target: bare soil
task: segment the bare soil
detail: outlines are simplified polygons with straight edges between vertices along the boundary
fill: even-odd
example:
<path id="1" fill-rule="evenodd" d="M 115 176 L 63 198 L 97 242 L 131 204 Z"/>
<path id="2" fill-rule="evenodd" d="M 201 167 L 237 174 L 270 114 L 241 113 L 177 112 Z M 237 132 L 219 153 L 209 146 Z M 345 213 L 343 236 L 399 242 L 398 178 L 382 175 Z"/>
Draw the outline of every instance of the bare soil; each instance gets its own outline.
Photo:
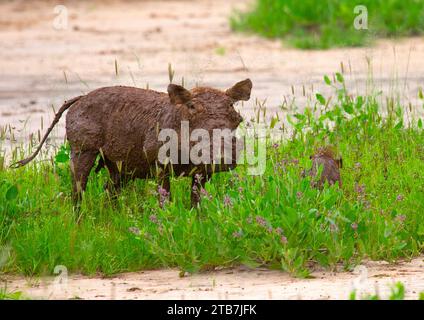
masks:
<path id="1" fill-rule="evenodd" d="M 314 278 L 308 279 L 295 278 L 282 271 L 261 269 L 250 269 L 243 267 L 196 274 L 180 277 L 177 269 L 163 270 L 155 270 L 117 275 L 111 278 L 91 277 L 76 275 L 69 276 L 67 283 L 63 277 L 53 278 L 27 278 L 7 276 L 5 280 L 9 291 L 20 291 L 32 298 L 47 299 L 220 299 L 347 299 L 354 288 L 358 296 L 377 293 L 384 299 L 389 298 L 391 285 L 400 280 L 406 287 L 406 299 L 417 299 L 420 292 L 424 291 L 424 257 L 419 257 L 411 261 L 392 264 L 384 262 L 366 262 L 351 272 L 338 272 L 318 271 L 311 273 Z"/>

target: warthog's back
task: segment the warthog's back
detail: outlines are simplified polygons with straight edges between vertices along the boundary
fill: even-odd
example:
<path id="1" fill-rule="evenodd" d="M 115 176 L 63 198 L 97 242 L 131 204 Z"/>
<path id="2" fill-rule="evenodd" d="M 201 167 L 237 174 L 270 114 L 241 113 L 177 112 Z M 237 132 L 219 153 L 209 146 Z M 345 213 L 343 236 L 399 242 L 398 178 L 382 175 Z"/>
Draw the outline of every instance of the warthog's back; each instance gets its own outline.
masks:
<path id="1" fill-rule="evenodd" d="M 92 91 L 82 98 L 69 109 L 66 119 L 66 130 L 68 139 L 78 151 L 90 149 L 98 149 L 103 148 L 108 145 L 114 144 L 115 152 L 125 151 L 127 148 L 126 144 L 130 143 L 136 135 L 139 140 L 148 128 L 156 123 L 161 111 L 169 103 L 168 96 L 163 93 L 131 87 L 116 86 L 102 88 Z"/>

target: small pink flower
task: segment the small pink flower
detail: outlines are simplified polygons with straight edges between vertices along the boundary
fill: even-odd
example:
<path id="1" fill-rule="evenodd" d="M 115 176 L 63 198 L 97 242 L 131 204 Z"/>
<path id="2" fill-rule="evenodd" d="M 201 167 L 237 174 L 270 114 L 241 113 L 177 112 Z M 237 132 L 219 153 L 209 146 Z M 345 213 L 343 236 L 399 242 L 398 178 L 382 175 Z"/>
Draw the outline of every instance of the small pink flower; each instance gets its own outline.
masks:
<path id="1" fill-rule="evenodd" d="M 298 165 L 299 164 L 299 160 L 297 159 L 292 159 L 291 161 L 293 165 Z"/>
<path id="2" fill-rule="evenodd" d="M 141 231 L 136 227 L 129 227 L 128 231 L 131 233 L 133 233 L 135 235 L 139 236 L 141 233 Z"/>
<path id="3" fill-rule="evenodd" d="M 330 226 L 330 231 L 336 233 L 337 233 L 339 229 L 337 225 L 335 223 L 331 223 Z"/>
<path id="4" fill-rule="evenodd" d="M 281 243 L 285 244 L 289 243 L 288 242 L 287 238 L 283 235 L 283 237 L 282 235 L 280 239 Z"/>
<path id="5" fill-rule="evenodd" d="M 284 230 L 280 227 L 279 227 L 275 229 L 275 231 L 278 235 L 282 235 L 283 231 Z"/>
<path id="6" fill-rule="evenodd" d="M 195 174 L 194 178 L 195 182 L 199 184 L 202 181 L 203 177 L 201 174 Z"/>
<path id="7" fill-rule="evenodd" d="M 234 238 L 241 238 L 243 236 L 243 232 L 244 231 L 241 230 L 233 232 L 233 234 L 232 234 Z"/>
<path id="8" fill-rule="evenodd" d="M 400 195 L 397 195 L 396 200 L 399 201 L 399 202 L 404 200 L 404 196 L 402 194 L 398 194 Z"/>
<path id="9" fill-rule="evenodd" d="M 168 198 L 170 194 L 168 191 L 161 186 L 159 185 L 158 187 L 159 199 L 160 206 L 162 209 L 165 202 Z"/>
<path id="10" fill-rule="evenodd" d="M 150 214 L 149 220 L 152 222 L 156 224 L 158 223 L 158 219 L 156 215 L 152 214 L 151 216 Z"/>
<path id="11" fill-rule="evenodd" d="M 268 223 L 267 222 L 262 216 L 256 216 L 256 222 L 260 225 L 264 227 L 267 226 Z"/>
<path id="12" fill-rule="evenodd" d="M 406 220 L 406 216 L 404 215 L 399 215 L 395 218 L 400 222 L 402 223 Z"/>
<path id="13" fill-rule="evenodd" d="M 351 228 L 356 231 L 358 228 L 358 224 L 355 222 L 351 224 Z"/>
<path id="14" fill-rule="evenodd" d="M 361 184 L 363 185 L 356 184 L 355 187 L 355 191 L 359 194 L 361 194 L 365 193 L 365 185 Z"/>
<path id="15" fill-rule="evenodd" d="M 225 206 L 230 207 L 232 206 L 232 202 L 231 198 L 227 195 L 225 195 L 224 200 L 224 204 Z"/>

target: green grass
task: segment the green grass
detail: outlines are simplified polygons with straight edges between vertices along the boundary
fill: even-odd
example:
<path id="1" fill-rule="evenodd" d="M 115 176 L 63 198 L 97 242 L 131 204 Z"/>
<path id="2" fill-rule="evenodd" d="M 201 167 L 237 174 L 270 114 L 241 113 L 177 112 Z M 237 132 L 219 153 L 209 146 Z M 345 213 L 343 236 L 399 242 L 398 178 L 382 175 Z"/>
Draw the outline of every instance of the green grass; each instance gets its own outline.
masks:
<path id="1" fill-rule="evenodd" d="M 6 288 L 8 287 L 0 287 L 0 300 L 24 300 L 28 299 L 28 298 L 24 296 L 22 292 L 18 291 L 10 291 Z"/>
<path id="2" fill-rule="evenodd" d="M 422 34 L 424 29 L 424 1 L 408 0 L 325 0 L 321 1 L 309 0 L 257 0 L 248 12 L 235 12 L 231 18 L 231 25 L 234 30 L 252 32 L 270 38 L 281 38 L 295 47 L 307 49 L 315 48 L 326 49 L 331 47 L 362 46 L 368 44 L 376 37 L 408 36 Z M 363 5 L 367 7 L 368 13 L 368 30 L 355 30 L 354 21 L 358 14 L 353 12 L 356 5 Z"/>
<path id="3" fill-rule="evenodd" d="M 126 186 L 117 200 L 112 200 L 102 187 L 109 177 L 104 169 L 97 175 L 92 172 L 81 209 L 82 220 L 78 225 L 71 201 L 71 183 L 67 149 L 64 145 L 51 160 L 35 161 L 17 171 L 0 166 L 0 246 L 11 248 L 0 271 L 31 275 L 52 274 L 56 265 L 64 265 L 72 272 L 113 274 L 119 272 L 153 268 L 178 267 L 183 271 L 196 272 L 219 266 L 250 265 L 284 270 L 305 278 L 317 264 L 333 270 L 341 262 L 347 270 L 366 258 L 393 261 L 422 254 L 424 246 L 424 134 L 422 120 L 403 114 L 406 109 L 389 99 L 383 106 L 375 96 L 352 96 L 345 88 L 343 76 L 338 73 L 333 82 L 327 76 L 324 81 L 335 89 L 332 99 L 319 94 L 305 106 L 304 112 L 293 114 L 284 130 L 290 131 L 290 138 L 279 141 L 268 141 L 267 168 L 262 176 L 246 176 L 246 168 L 240 165 L 234 172 L 216 174 L 206 188 L 209 195 L 204 197 L 199 210 L 189 210 L 189 179 L 173 179 L 172 184 L 173 199 L 162 209 L 158 206 L 155 181 L 138 180 Z M 343 157 L 344 166 L 342 170 L 343 187 L 328 186 L 321 191 L 311 188 L 309 178 L 301 178 L 301 171 L 311 165 L 309 156 L 316 147 L 332 144 Z M 12 155 L 14 159 L 25 157 L 21 148 Z M 276 127 L 280 124 L 275 119 L 270 123 Z M 4 140 L 7 135 L 4 131 L 0 136 Z"/>
<path id="4" fill-rule="evenodd" d="M 405 300 L 405 287 L 403 283 L 401 282 L 397 282 L 392 285 L 391 286 L 390 291 L 390 295 L 386 298 L 389 300 Z M 350 295 L 350 300 L 357 300 L 358 298 L 362 300 L 382 300 L 382 298 L 378 292 L 374 294 L 364 294 L 359 297 L 357 297 L 357 295 L 356 291 L 352 291 Z M 423 298 L 424 292 L 419 292 L 417 300 L 423 300 Z"/>

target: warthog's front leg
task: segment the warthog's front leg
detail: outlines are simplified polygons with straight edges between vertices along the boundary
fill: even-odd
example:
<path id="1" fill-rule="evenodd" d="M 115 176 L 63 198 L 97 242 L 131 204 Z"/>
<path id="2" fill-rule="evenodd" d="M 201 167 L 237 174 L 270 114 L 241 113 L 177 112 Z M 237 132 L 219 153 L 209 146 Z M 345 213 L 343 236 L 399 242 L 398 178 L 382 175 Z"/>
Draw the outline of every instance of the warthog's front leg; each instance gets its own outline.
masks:
<path id="1" fill-rule="evenodd" d="M 205 176 L 200 174 L 197 174 L 192 177 L 191 194 L 191 207 L 197 207 L 199 204 L 201 200 L 201 195 L 204 190 L 205 185 L 206 183 L 210 178 L 209 176 Z"/>

